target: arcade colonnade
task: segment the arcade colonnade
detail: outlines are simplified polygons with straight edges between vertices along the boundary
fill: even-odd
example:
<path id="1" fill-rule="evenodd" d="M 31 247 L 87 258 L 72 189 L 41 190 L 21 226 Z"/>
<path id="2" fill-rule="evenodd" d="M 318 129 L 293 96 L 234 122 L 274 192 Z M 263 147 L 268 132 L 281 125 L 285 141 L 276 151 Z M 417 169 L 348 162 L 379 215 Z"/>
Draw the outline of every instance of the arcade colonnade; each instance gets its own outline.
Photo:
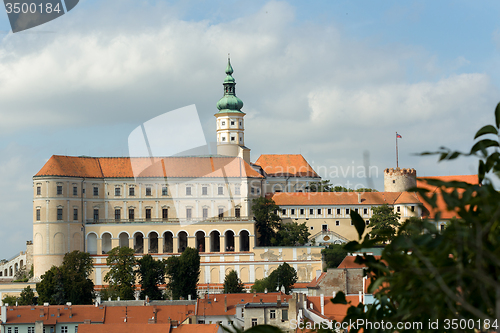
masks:
<path id="1" fill-rule="evenodd" d="M 234 225 L 230 226 L 219 226 L 215 227 L 193 228 L 196 226 L 191 226 L 191 228 L 178 228 L 178 230 L 165 230 L 161 231 L 156 229 L 145 230 L 143 227 L 135 229 L 132 225 L 126 228 L 112 227 L 114 228 L 95 227 L 87 228 L 86 233 L 86 251 L 93 255 L 99 255 L 106 254 L 113 248 L 118 246 L 133 248 L 136 254 L 162 254 L 181 253 L 188 247 L 196 248 L 201 253 L 234 252 L 249 252 L 255 245 L 255 235 L 250 232 L 252 229 L 244 227 L 234 228 Z"/>

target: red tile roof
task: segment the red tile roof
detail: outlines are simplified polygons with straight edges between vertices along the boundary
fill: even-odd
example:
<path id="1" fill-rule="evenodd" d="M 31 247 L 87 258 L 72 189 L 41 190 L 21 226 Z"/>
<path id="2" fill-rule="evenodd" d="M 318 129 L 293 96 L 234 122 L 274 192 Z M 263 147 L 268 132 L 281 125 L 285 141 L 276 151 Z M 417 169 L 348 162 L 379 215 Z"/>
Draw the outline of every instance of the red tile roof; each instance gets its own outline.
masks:
<path id="1" fill-rule="evenodd" d="M 420 202 L 414 194 L 406 192 L 306 192 L 292 193 L 280 192 L 269 195 L 268 197 L 273 199 L 277 205 L 282 206 L 296 205 L 294 206 L 307 205 L 375 205 L 390 204 L 388 205 L 407 203 L 412 203 L 419 204 Z"/>
<path id="2" fill-rule="evenodd" d="M 77 157 L 53 155 L 34 177 L 52 176 L 96 178 L 126 178 L 149 177 L 156 178 L 169 177 L 190 178 L 211 177 L 209 178 L 236 177 L 264 178 L 240 157 L 167 157 L 147 158 L 111 157 Z"/>
<path id="3" fill-rule="evenodd" d="M 318 288 L 319 286 L 319 282 L 325 277 L 327 273 L 326 272 L 322 272 L 319 277 L 319 278 L 314 277 L 314 278 L 307 286 L 307 288 Z"/>
<path id="4" fill-rule="evenodd" d="M 319 176 L 307 162 L 301 154 L 264 154 L 259 157 L 255 164 L 260 166 L 269 176 L 280 177 L 313 177 L 318 178 Z"/>
<path id="5" fill-rule="evenodd" d="M 36 321 L 43 320 L 45 326 L 58 323 L 83 322 L 86 320 L 91 320 L 91 322 L 104 322 L 105 314 L 106 311 L 104 307 L 96 307 L 92 305 L 74 305 L 70 307 L 61 305 L 62 306 L 11 306 L 7 307 L 7 323 L 11 324 L 20 323 L 33 323 Z"/>
<path id="6" fill-rule="evenodd" d="M 84 324 L 78 324 L 78 333 L 134 333 L 138 332 L 145 331 L 149 333 L 170 333 L 170 324 L 137 324 L 121 323 L 119 324 L 106 324 L 102 325 Z"/>
<path id="7" fill-rule="evenodd" d="M 179 323 L 195 313 L 195 304 L 190 305 L 168 305 L 146 306 L 112 306 L 106 307 L 106 313 L 105 324 L 118 324 L 123 323 L 126 318 L 128 324 L 147 324 L 149 319 L 154 317 L 154 310 L 156 307 L 157 313 L 157 324 L 166 324 L 170 323 L 170 320 L 177 320 Z"/>
<path id="8" fill-rule="evenodd" d="M 348 268 L 361 268 L 366 267 L 365 265 L 361 265 L 357 263 L 355 263 L 355 260 L 357 256 L 346 256 L 343 261 L 339 264 L 338 268 L 341 269 Z M 380 256 L 375 256 L 373 257 L 378 260 L 382 257 Z"/>
<path id="9" fill-rule="evenodd" d="M 336 304 L 331 303 L 332 296 L 324 296 L 324 317 L 328 318 L 332 320 L 342 321 L 346 314 L 348 309 L 351 305 L 356 306 L 359 304 L 359 296 L 351 296 L 347 295 L 346 298 L 348 305 Z M 310 304 L 313 304 L 313 309 L 315 313 L 321 315 L 321 296 L 307 296 L 307 308 L 310 309 Z"/>
<path id="10" fill-rule="evenodd" d="M 217 324 L 182 324 L 184 325 L 180 325 L 176 328 L 172 328 L 172 333 L 189 333 L 193 332 L 200 333 L 215 333 L 219 331 L 219 325 Z M 149 333 L 149 329 L 148 332 Z"/>
<path id="11" fill-rule="evenodd" d="M 455 176 L 445 176 L 425 177 L 417 178 L 417 187 L 426 189 L 430 191 L 430 195 L 437 193 L 437 209 L 433 209 L 432 207 L 421 198 L 424 207 L 423 212 L 423 217 L 427 217 L 431 219 L 435 219 L 437 212 L 441 212 L 441 219 L 450 219 L 458 216 L 456 211 L 448 211 L 447 206 L 442 197 L 440 188 L 436 186 L 430 185 L 423 179 L 432 179 L 439 180 L 447 182 L 454 181 L 465 182 L 471 184 L 479 184 L 478 175 L 457 175 Z M 462 193 L 462 190 L 457 190 L 458 193 Z"/>
<path id="12" fill-rule="evenodd" d="M 293 296 L 280 293 L 243 293 L 239 294 L 218 294 L 210 295 L 210 299 L 198 299 L 197 310 L 197 316 L 214 316 L 235 315 L 236 311 L 236 306 L 239 304 L 254 303 L 259 303 L 261 299 L 265 303 L 276 303 L 277 301 L 278 295 L 281 295 L 281 301 L 285 302 Z M 225 302 L 227 302 L 227 312 L 225 308 Z"/>

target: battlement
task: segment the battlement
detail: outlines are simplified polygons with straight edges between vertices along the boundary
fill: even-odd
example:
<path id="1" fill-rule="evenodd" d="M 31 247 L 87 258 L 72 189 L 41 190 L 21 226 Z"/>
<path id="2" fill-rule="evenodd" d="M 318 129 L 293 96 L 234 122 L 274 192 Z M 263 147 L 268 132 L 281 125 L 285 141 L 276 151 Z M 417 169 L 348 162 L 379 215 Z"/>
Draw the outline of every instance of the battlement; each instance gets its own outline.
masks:
<path id="1" fill-rule="evenodd" d="M 387 168 L 384 170 L 384 174 L 391 175 L 399 175 L 416 176 L 416 170 L 412 168 Z"/>

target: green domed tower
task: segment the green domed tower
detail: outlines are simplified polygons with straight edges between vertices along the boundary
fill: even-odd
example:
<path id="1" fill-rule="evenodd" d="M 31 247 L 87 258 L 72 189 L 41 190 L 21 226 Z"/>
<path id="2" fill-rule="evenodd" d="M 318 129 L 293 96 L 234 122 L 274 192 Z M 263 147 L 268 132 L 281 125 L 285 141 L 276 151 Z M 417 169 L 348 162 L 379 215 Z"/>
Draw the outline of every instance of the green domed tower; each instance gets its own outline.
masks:
<path id="1" fill-rule="evenodd" d="M 235 95 L 235 88 L 236 82 L 232 76 L 233 70 L 229 57 L 228 62 L 225 72 L 226 77 L 223 83 L 224 89 L 224 94 L 217 104 L 218 111 L 215 115 L 217 119 L 217 151 L 218 155 L 233 156 L 239 156 L 249 163 L 250 161 L 250 149 L 244 146 L 244 119 L 245 113 L 241 111 L 244 103 Z"/>

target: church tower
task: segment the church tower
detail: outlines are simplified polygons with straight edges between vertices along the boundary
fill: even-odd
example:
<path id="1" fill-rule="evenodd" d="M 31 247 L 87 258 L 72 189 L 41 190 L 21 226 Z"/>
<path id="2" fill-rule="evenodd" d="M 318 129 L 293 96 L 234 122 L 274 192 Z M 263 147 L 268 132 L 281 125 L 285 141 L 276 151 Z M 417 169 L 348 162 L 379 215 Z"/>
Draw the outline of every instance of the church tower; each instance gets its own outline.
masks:
<path id="1" fill-rule="evenodd" d="M 215 114 L 217 121 L 217 155 L 240 157 L 250 164 L 250 149 L 244 146 L 244 119 L 245 113 L 241 111 L 244 103 L 235 95 L 235 88 L 236 82 L 232 76 L 233 70 L 228 57 L 228 63 L 225 71 L 226 77 L 223 83 L 224 89 L 224 96 L 218 101 L 217 106 L 219 112 Z"/>

